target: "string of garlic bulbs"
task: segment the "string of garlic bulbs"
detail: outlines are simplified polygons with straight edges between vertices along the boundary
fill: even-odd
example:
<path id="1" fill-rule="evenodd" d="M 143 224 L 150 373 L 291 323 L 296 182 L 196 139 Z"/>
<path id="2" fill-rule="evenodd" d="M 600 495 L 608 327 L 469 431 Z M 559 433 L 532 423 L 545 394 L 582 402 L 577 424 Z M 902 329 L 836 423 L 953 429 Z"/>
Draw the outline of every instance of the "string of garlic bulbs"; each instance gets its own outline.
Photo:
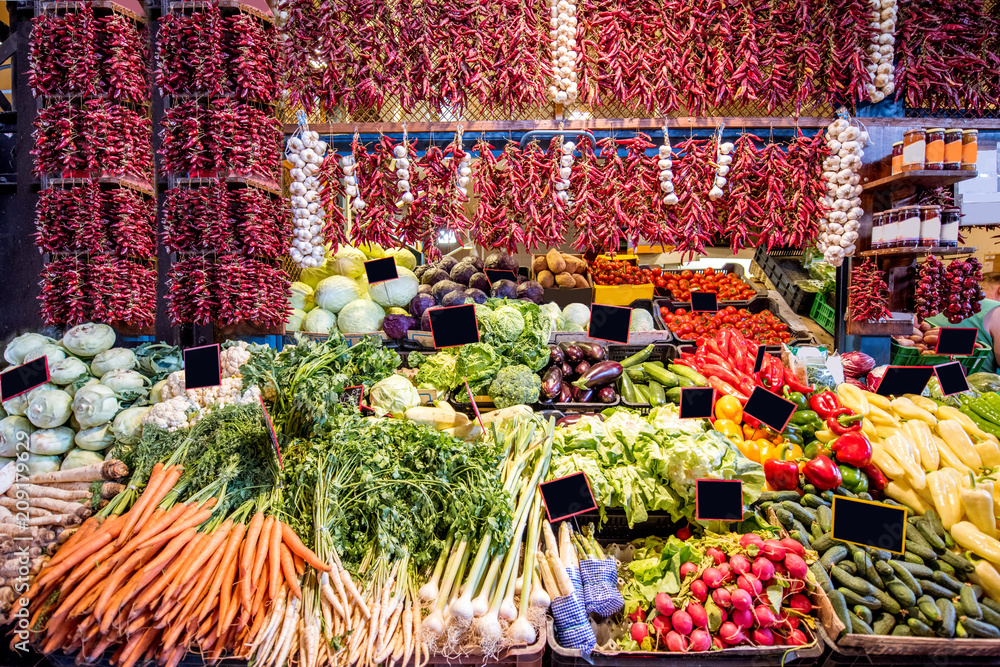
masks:
<path id="1" fill-rule="evenodd" d="M 717 140 L 717 157 L 716 162 L 717 166 L 716 175 L 712 187 L 709 192 L 709 196 L 710 200 L 715 201 L 721 198 L 725 193 L 723 188 L 727 185 L 728 181 L 726 177 L 730 170 L 730 166 L 733 160 L 731 154 L 734 149 L 734 144 L 730 142 L 721 142 L 721 130 Z"/>
<path id="2" fill-rule="evenodd" d="M 873 18 L 870 26 L 875 32 L 872 43 L 866 49 L 869 61 L 866 67 L 873 80 L 866 87 L 870 100 L 874 103 L 879 103 L 895 90 L 894 77 L 894 49 L 897 12 L 897 0 L 869 0 Z"/>
<path id="3" fill-rule="evenodd" d="M 663 204 L 670 206 L 678 204 L 679 200 L 675 192 L 673 181 L 672 164 L 672 151 L 669 138 L 667 125 L 663 125 L 664 142 L 658 149 L 658 162 L 660 187 L 661 191 L 664 195 Z"/>
<path id="4" fill-rule="evenodd" d="M 577 0 L 550 0 L 551 17 L 549 33 L 553 80 L 549 88 L 550 98 L 558 104 L 572 103 L 578 96 L 577 71 L 577 42 L 576 37 L 577 29 L 576 6 Z"/>
<path id="5" fill-rule="evenodd" d="M 408 156 L 409 143 L 405 122 L 402 127 L 403 131 L 402 143 L 393 148 L 393 154 L 395 158 L 395 175 L 397 179 L 397 189 L 400 193 L 400 202 L 407 205 L 412 204 L 414 200 L 411 183 L 410 160 Z"/>
<path id="6" fill-rule="evenodd" d="M 560 152 L 558 176 L 555 182 L 556 197 L 565 205 L 569 207 L 571 200 L 570 190 L 572 170 L 575 160 L 574 156 L 575 144 L 571 141 L 564 141 L 560 148 Z"/>
<path id="7" fill-rule="evenodd" d="M 319 267 L 324 260 L 325 244 L 323 229 L 325 212 L 321 204 L 321 194 L 322 186 L 317 173 L 327 151 L 327 144 L 320 140 L 318 132 L 307 130 L 304 126 L 286 143 L 286 156 L 291 166 L 289 173 L 292 182 L 289 187 L 294 226 L 289 256 L 299 267 Z"/>
<path id="8" fill-rule="evenodd" d="M 863 215 L 860 196 L 863 188 L 860 184 L 860 170 L 864 153 L 863 148 L 868 142 L 868 132 L 852 124 L 845 110 L 840 109 L 836 120 L 828 128 L 825 138 L 832 154 L 823 162 L 823 177 L 827 182 L 827 195 L 823 202 L 829 210 L 820 222 L 820 235 L 816 246 L 824 255 L 825 261 L 834 266 L 840 266 L 846 258 L 854 254 L 859 236 L 860 220 Z"/>
<path id="9" fill-rule="evenodd" d="M 341 167 L 344 174 L 343 178 L 345 195 L 348 198 L 354 198 L 351 204 L 352 211 L 360 211 L 364 209 L 366 204 L 361 195 L 356 173 L 357 164 L 355 155 L 359 141 L 359 135 L 355 133 L 352 143 L 352 151 L 350 155 L 346 155 L 341 158 Z"/>
<path id="10" fill-rule="evenodd" d="M 458 164 L 458 174 L 456 178 L 456 191 L 462 201 L 467 201 L 468 195 L 468 187 L 471 182 L 471 177 L 472 173 L 471 164 L 472 157 L 470 153 L 464 151 L 463 146 L 463 126 L 459 125 L 456 132 L 456 136 L 454 142 L 456 152 L 461 155 Z"/>

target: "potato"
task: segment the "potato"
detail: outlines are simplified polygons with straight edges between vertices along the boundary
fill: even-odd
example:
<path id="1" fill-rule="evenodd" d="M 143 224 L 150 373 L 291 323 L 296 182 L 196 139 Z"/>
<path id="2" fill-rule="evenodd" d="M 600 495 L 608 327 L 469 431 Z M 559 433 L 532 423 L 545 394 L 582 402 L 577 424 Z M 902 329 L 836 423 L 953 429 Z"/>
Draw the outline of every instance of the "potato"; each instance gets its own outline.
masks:
<path id="1" fill-rule="evenodd" d="M 932 325 L 926 321 L 922 321 L 919 325 L 919 329 L 922 333 L 923 332 L 929 331 L 932 327 Z"/>
<path id="2" fill-rule="evenodd" d="M 573 274 L 573 277 L 576 283 L 576 288 L 586 288 L 590 286 L 587 279 L 584 275 L 580 274 Z"/>
<path id="3" fill-rule="evenodd" d="M 555 275 L 550 271 L 546 269 L 536 273 L 536 280 L 545 288 L 550 288 L 554 286 L 555 282 Z"/>
<path id="4" fill-rule="evenodd" d="M 576 287 L 576 282 L 572 274 L 567 272 L 563 272 L 556 275 L 555 280 L 556 284 L 560 287 Z"/>
<path id="5" fill-rule="evenodd" d="M 908 338 L 896 338 L 896 342 L 901 346 L 906 347 L 916 347 L 916 343 Z"/>
<path id="6" fill-rule="evenodd" d="M 571 255 L 563 254 L 562 256 L 566 264 L 565 271 L 573 274 L 580 273 L 585 267 L 585 262 Z"/>
<path id="7" fill-rule="evenodd" d="M 559 274 L 566 271 L 566 263 L 561 254 L 557 250 L 552 249 L 545 256 L 548 267 L 551 272 L 555 274 Z"/>
<path id="8" fill-rule="evenodd" d="M 939 338 L 939 334 L 929 334 L 925 335 L 922 341 L 925 344 L 929 346 L 936 346 L 938 342 Z"/>
<path id="9" fill-rule="evenodd" d="M 914 334 L 909 337 L 912 342 L 918 343 L 922 342 L 924 340 L 923 335 L 919 334 Z"/>
<path id="10" fill-rule="evenodd" d="M 536 277 L 543 271 L 547 270 L 547 264 L 545 255 L 538 255 L 534 257 L 532 263 L 532 270 Z"/>

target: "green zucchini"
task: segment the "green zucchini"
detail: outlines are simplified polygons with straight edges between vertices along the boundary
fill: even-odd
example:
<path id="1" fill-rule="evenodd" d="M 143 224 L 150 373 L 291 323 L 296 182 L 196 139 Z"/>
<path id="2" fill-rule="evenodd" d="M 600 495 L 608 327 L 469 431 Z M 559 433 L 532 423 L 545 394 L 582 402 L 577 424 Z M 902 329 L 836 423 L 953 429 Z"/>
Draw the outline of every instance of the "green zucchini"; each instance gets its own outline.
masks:
<path id="1" fill-rule="evenodd" d="M 655 381 L 650 381 L 648 385 L 650 393 L 650 405 L 658 407 L 664 405 L 666 401 L 663 385 Z"/>
<path id="2" fill-rule="evenodd" d="M 638 352 L 628 357 L 621 362 L 621 366 L 624 368 L 628 368 L 642 363 L 646 361 L 652 353 L 655 347 L 652 343 Z"/>
<path id="3" fill-rule="evenodd" d="M 667 367 L 669 371 L 677 375 L 688 379 L 695 383 L 696 386 L 704 387 L 708 385 L 707 378 L 693 369 L 689 367 L 677 364 L 671 364 Z"/>

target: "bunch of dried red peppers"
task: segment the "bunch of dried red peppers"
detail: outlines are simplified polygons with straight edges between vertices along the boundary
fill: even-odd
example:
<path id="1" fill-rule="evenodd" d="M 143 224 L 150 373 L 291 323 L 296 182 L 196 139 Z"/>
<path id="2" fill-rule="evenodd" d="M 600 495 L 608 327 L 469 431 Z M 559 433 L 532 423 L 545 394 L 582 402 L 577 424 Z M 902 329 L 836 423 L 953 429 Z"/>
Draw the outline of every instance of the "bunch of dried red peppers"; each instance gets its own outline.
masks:
<path id="1" fill-rule="evenodd" d="M 244 322 L 267 327 L 278 326 L 286 320 L 288 313 L 288 291 L 289 277 L 283 270 L 269 262 L 233 254 L 213 256 L 201 255 L 182 259 L 171 266 L 167 283 L 167 312 L 172 324 L 186 323 L 231 325 Z"/>
<path id="2" fill-rule="evenodd" d="M 156 255 L 155 228 L 155 201 L 139 192 L 123 188 L 104 189 L 92 183 L 66 189 L 46 189 L 41 192 L 36 209 L 36 225 L 35 242 L 40 251 L 52 253 L 84 253 L 96 255 L 104 254 L 152 260 Z"/>
<path id="3" fill-rule="evenodd" d="M 869 257 L 859 264 L 855 265 L 851 273 L 849 291 L 849 306 L 852 321 L 867 321 L 872 322 L 891 319 L 887 298 L 889 292 L 884 278 L 884 274 L 873 259 Z"/>
<path id="4" fill-rule="evenodd" d="M 51 325 L 76 325 L 87 321 L 110 322 L 121 322 L 132 326 L 147 327 L 154 323 L 155 317 L 156 270 L 146 262 L 105 255 L 58 257 L 46 265 L 41 274 L 40 313 L 44 323 Z"/>

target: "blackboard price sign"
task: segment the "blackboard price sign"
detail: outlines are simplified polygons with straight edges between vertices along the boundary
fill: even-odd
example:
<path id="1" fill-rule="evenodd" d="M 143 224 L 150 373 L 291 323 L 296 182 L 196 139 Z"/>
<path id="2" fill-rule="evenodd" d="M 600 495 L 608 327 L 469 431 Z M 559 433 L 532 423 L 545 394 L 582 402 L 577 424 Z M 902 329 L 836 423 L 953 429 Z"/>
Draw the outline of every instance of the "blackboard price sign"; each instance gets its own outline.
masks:
<path id="1" fill-rule="evenodd" d="M 365 389 L 364 385 L 345 387 L 340 396 L 339 402 L 343 405 L 354 407 L 361 409 Z"/>
<path id="2" fill-rule="evenodd" d="M 597 505 L 585 473 L 581 471 L 567 476 L 538 485 L 549 522 L 553 523 L 585 512 L 596 510 Z"/>
<path id="3" fill-rule="evenodd" d="M 713 414 L 715 390 L 710 387 L 686 387 L 681 389 L 681 393 L 679 411 L 679 418 L 684 419 L 709 419 Z"/>
<path id="4" fill-rule="evenodd" d="M 631 325 L 632 309 L 628 307 L 615 306 L 594 303 L 591 307 L 591 316 L 588 335 L 591 338 L 622 344 L 627 344 Z"/>
<path id="5" fill-rule="evenodd" d="M 479 342 L 480 339 L 474 304 L 435 308 L 429 310 L 429 316 L 433 343 L 435 348 L 443 348 L 454 347 Z"/>
<path id="6" fill-rule="evenodd" d="M 940 329 L 938 341 L 935 352 L 940 355 L 953 356 L 973 355 L 978 334 L 978 329 L 973 327 L 945 327 Z"/>
<path id="7" fill-rule="evenodd" d="M 766 352 L 764 345 L 759 345 L 757 349 L 753 371 L 754 374 L 760 372 L 762 368 Z"/>
<path id="8" fill-rule="evenodd" d="M 712 292 L 690 292 L 691 308 L 692 312 L 718 312 L 717 294 Z"/>
<path id="9" fill-rule="evenodd" d="M 47 382 L 50 378 L 46 355 L 36 359 L 12 368 L 0 374 L 0 400 L 6 401 L 25 393 Z"/>
<path id="10" fill-rule="evenodd" d="M 920 395 L 933 374 L 935 369 L 931 366 L 890 366 L 886 370 L 874 393 L 884 396 L 899 396 L 909 393 Z"/>
<path id="11" fill-rule="evenodd" d="M 779 434 L 784 430 L 796 409 L 795 404 L 761 387 L 756 387 L 744 407 L 744 414 L 756 419 Z"/>
<path id="12" fill-rule="evenodd" d="M 214 344 L 184 349 L 184 361 L 185 389 L 192 389 L 221 386 L 221 370 L 220 345 Z"/>
<path id="13" fill-rule="evenodd" d="M 398 278 L 398 272 L 396 264 L 393 257 L 368 260 L 364 264 L 366 275 L 369 285 L 372 285 Z"/>
<path id="14" fill-rule="evenodd" d="M 956 361 L 935 366 L 934 370 L 936 374 L 944 396 L 949 396 L 969 391 L 970 388 L 968 384 L 964 368 L 960 362 Z"/>
<path id="15" fill-rule="evenodd" d="M 904 552 L 907 523 L 906 519 L 907 509 L 881 503 L 835 495 L 833 498 L 831 535 L 833 539 L 861 546 L 866 546 L 899 554 Z"/>
<path id="16" fill-rule="evenodd" d="M 696 518 L 700 521 L 741 521 L 744 513 L 742 480 L 697 479 L 696 484 Z"/>

